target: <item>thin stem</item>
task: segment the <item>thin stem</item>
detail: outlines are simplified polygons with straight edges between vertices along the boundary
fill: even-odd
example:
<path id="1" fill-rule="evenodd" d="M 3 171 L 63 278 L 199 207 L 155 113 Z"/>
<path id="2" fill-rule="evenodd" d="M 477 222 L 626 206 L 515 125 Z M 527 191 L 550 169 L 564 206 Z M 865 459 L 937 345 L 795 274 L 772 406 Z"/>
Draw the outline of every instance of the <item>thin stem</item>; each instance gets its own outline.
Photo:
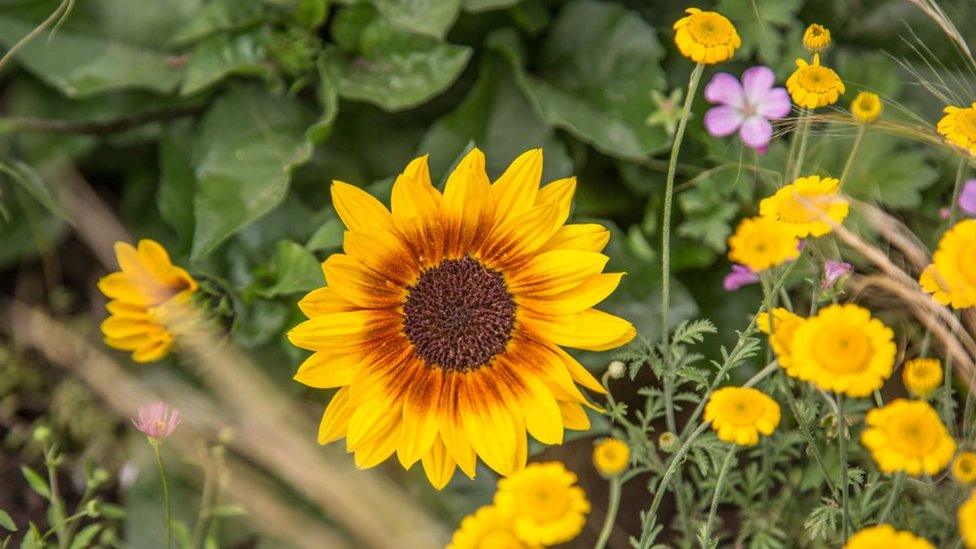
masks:
<path id="1" fill-rule="evenodd" d="M 156 122 L 163 122 L 180 118 L 194 116 L 201 113 L 206 109 L 204 105 L 174 107 L 170 109 L 152 111 L 119 118 L 100 120 L 71 120 L 25 117 L 16 117 L 0 118 L 0 128 L 6 131 L 69 134 L 101 135 L 125 131 L 140 126 Z"/>
<path id="2" fill-rule="evenodd" d="M 810 111 L 804 108 L 801 112 L 800 126 L 799 131 L 799 148 L 796 160 L 792 167 L 789 180 L 791 181 L 796 179 L 801 171 L 806 151 L 810 123 L 809 118 Z"/>
<path id="3" fill-rule="evenodd" d="M 156 440 L 150 439 L 150 443 L 153 448 L 160 475 L 162 486 L 164 501 L 164 520 L 166 527 L 166 548 L 169 549 L 172 547 L 172 531 L 171 508 L 170 496 L 167 477 L 161 454 L 161 442 Z"/>
<path id="4" fill-rule="evenodd" d="M 950 215 L 949 222 L 950 226 L 954 224 L 958 218 L 959 212 L 959 207 L 958 203 L 967 164 L 964 160 L 961 160 L 958 167 L 953 189 L 952 201 L 950 207 Z"/>
<path id="5" fill-rule="evenodd" d="M 616 520 L 621 496 L 621 477 L 616 475 L 610 479 L 610 490 L 607 510 L 605 520 L 594 549 L 603 549 L 608 541 Z"/>
<path id="6" fill-rule="evenodd" d="M 50 448 L 45 451 L 45 463 L 48 474 L 48 480 L 50 488 L 50 498 L 53 517 L 55 524 L 53 525 L 56 532 L 59 548 L 64 549 L 68 547 L 69 543 L 67 532 L 67 523 L 65 517 L 65 510 L 64 503 L 60 494 L 59 483 L 57 472 L 56 459 L 54 455 L 55 450 Z"/>
<path id="7" fill-rule="evenodd" d="M 862 142 L 867 130 L 867 125 L 861 124 L 859 127 L 855 140 L 847 159 L 840 178 L 839 186 L 842 188 L 853 164 L 853 162 L 861 146 Z"/>
<path id="8" fill-rule="evenodd" d="M 70 12 L 75 0 L 63 0 L 55 10 L 46 19 L 10 48 L 6 54 L 0 60 L 0 72 L 2 72 L 3 68 L 10 62 L 17 53 L 51 25 L 61 18 L 62 15 Z"/>
<path id="9" fill-rule="evenodd" d="M 737 445 L 732 444 L 721 467 L 715 490 L 713 496 L 709 513 L 702 538 L 702 547 L 706 549 L 709 545 L 712 525 L 716 515 L 718 505 L 724 486 L 728 470 L 731 464 L 737 448 Z"/>
<path id="10" fill-rule="evenodd" d="M 849 505 L 848 482 L 848 468 L 846 442 L 846 420 L 844 415 L 846 399 L 843 395 L 838 393 L 836 397 L 838 409 L 838 438 L 839 456 L 841 468 L 841 477 L 840 482 L 842 505 L 843 541 L 846 543 L 850 533 L 850 520 Z"/>
<path id="11" fill-rule="evenodd" d="M 743 385 L 745 387 L 752 387 L 759 383 L 763 379 L 778 370 L 780 367 L 777 361 L 773 361 L 761 370 L 758 372 Z"/>
<path id="12" fill-rule="evenodd" d="M 190 549 L 197 549 L 201 544 L 203 539 L 204 527 L 210 514 L 211 497 L 211 493 L 213 489 L 213 475 L 208 464 L 204 464 L 205 473 L 204 484 L 201 495 L 197 519 L 191 539 Z"/>
<path id="13" fill-rule="evenodd" d="M 904 472 L 900 472 L 895 475 L 889 498 L 883 510 L 878 519 L 878 524 L 882 524 L 886 522 L 902 490 L 904 484 L 905 476 Z"/>
<path id="14" fill-rule="evenodd" d="M 810 452 L 818 466 L 834 499 L 839 499 L 836 484 L 826 466 L 819 448 L 808 425 L 803 421 L 797 400 L 789 386 L 788 379 L 785 375 L 781 379 L 781 388 L 787 398 L 790 409 L 798 425 L 801 435 L 805 440 Z"/>

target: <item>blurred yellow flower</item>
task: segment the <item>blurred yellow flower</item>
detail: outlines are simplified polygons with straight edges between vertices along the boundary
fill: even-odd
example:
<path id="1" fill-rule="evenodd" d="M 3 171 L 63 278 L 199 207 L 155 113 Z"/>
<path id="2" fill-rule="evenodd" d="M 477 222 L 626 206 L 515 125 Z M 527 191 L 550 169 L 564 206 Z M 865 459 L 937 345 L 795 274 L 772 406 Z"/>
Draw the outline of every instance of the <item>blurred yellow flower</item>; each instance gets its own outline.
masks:
<path id="1" fill-rule="evenodd" d="M 495 497 L 495 504 L 500 511 L 511 516 L 515 533 L 525 544 L 552 545 L 563 543 L 573 539 L 581 532 L 586 522 L 586 516 L 590 510 L 590 504 L 583 489 L 576 485 L 577 477 L 560 462 L 531 463 L 509 477 L 500 479 Z"/>
<path id="2" fill-rule="evenodd" d="M 937 132 L 943 136 L 950 143 L 966 150 L 971 154 L 976 155 L 976 101 L 970 107 L 963 107 L 949 106 L 944 109 L 944 115 L 937 123 Z"/>
<path id="3" fill-rule="evenodd" d="M 110 299 L 106 306 L 110 315 L 101 325 L 104 341 L 109 347 L 131 352 L 132 359 L 137 362 L 151 362 L 164 358 L 172 347 L 174 336 L 168 327 L 168 311 L 176 306 L 188 304 L 192 295 L 198 288 L 197 282 L 183 269 L 172 264 L 169 254 L 158 242 L 148 239 L 139 240 L 138 248 L 124 242 L 116 242 L 115 247 L 116 256 L 121 270 L 103 277 L 98 284 L 99 290 Z"/>
<path id="4" fill-rule="evenodd" d="M 862 529 L 850 537 L 842 549 L 935 549 L 935 546 L 923 538 L 919 537 L 908 531 L 899 531 L 887 524 L 867 527 Z"/>
<path id="5" fill-rule="evenodd" d="M 613 476 L 625 471 L 629 463 L 630 451 L 626 442 L 622 440 L 614 438 L 604 438 L 596 443 L 593 452 L 593 462 L 598 471 L 605 476 Z"/>
<path id="6" fill-rule="evenodd" d="M 309 319 L 287 333 L 292 344 L 315 352 L 299 368 L 294 379 L 316 388 L 340 388 L 323 413 L 318 440 L 322 445 L 344 437 L 360 468 L 374 467 L 395 454 L 405 469 L 420 461 L 431 483 L 441 489 L 458 468 L 473 478 L 478 457 L 499 474 L 510 475 L 527 461 L 527 434 L 546 444 L 561 444 L 565 429 L 588 429 L 589 422 L 582 406 L 588 402 L 575 383 L 604 393 L 598 381 L 560 346 L 602 351 L 629 342 L 636 332 L 628 321 L 592 308 L 615 290 L 623 274 L 602 272 L 609 258 L 599 252 L 607 241 L 607 229 L 595 224 L 567 224 L 576 183 L 574 178 L 560 179 L 540 188 L 543 160 L 541 148 L 521 154 L 493 184 L 487 176 L 483 152 L 474 148 L 449 175 L 443 193 L 431 184 L 426 156 L 413 160 L 393 183 L 390 210 L 366 191 L 339 181 L 332 185 L 333 204 L 346 227 L 342 253 L 333 254 L 322 264 L 327 286 L 312 291 L 298 304 Z"/>
<path id="7" fill-rule="evenodd" d="M 826 49 L 831 44 L 831 33 L 827 28 L 819 24 L 811 24 L 806 29 L 803 36 L 803 43 L 806 49 L 812 53 L 818 53 Z"/>
<path id="8" fill-rule="evenodd" d="M 772 323 L 769 314 L 764 312 L 756 316 L 757 326 L 760 331 L 768 335 L 772 334 L 769 339 L 770 344 L 777 357 L 779 363 L 789 375 L 795 375 L 793 372 L 791 351 L 793 339 L 797 330 L 803 323 L 805 319 L 783 308 L 776 307 L 772 312 Z"/>
<path id="9" fill-rule="evenodd" d="M 796 59 L 797 68 L 787 80 L 786 85 L 794 103 L 799 106 L 811 109 L 834 104 L 845 91 L 845 85 L 835 71 L 820 64 L 819 54 L 813 54 L 813 64 L 809 64 L 803 59 Z"/>
<path id="10" fill-rule="evenodd" d="M 689 8 L 685 10 L 688 15 L 675 22 L 673 26 L 675 33 L 675 43 L 680 53 L 687 58 L 697 63 L 708 64 L 715 64 L 729 60 L 734 54 L 735 50 L 741 45 L 741 40 L 733 24 L 724 16 L 716 12 L 708 11 L 703 11 L 697 8 Z"/>
<path id="11" fill-rule="evenodd" d="M 868 124 L 876 120 L 881 114 L 883 110 L 883 104 L 880 98 L 877 94 L 872 92 L 862 91 L 855 98 L 851 104 L 851 112 L 854 119 L 861 123 Z"/>
<path id="12" fill-rule="evenodd" d="M 930 264 L 920 274 L 919 281 L 921 288 L 927 293 L 931 294 L 934 300 L 942 305 L 948 306 L 952 303 L 953 297 L 951 289 L 940 274 L 934 264 Z"/>
<path id="13" fill-rule="evenodd" d="M 868 310 L 856 305 L 832 305 L 820 310 L 816 316 L 806 319 L 794 335 L 791 354 L 795 376 L 812 383 L 825 391 L 834 391 L 854 397 L 862 397 L 881 387 L 884 381 L 891 375 L 896 353 L 892 330 L 877 319 L 873 318 Z"/>
<path id="14" fill-rule="evenodd" d="M 780 407 L 777 402 L 759 390 L 748 387 L 724 387 L 713 392 L 706 405 L 703 418 L 710 423 L 720 440 L 743 446 L 753 446 L 759 442 L 759 435 L 771 435 L 779 424 L 781 416 Z"/>
<path id="15" fill-rule="evenodd" d="M 760 272 L 797 258 L 800 254 L 799 243 L 792 230 L 786 225 L 768 217 L 753 217 L 742 220 L 729 240 L 729 252 L 728 256 L 731 261 L 744 265 L 755 272 Z"/>
<path id="16" fill-rule="evenodd" d="M 924 291 L 933 295 L 934 299 L 944 305 L 950 305 L 955 309 L 967 308 L 976 305 L 976 254 L 971 253 L 976 247 L 976 219 L 967 219 L 957 223 L 943 235 L 933 256 L 933 263 L 922 272 L 919 281 Z"/>
<path id="17" fill-rule="evenodd" d="M 976 482 L 976 452 L 970 451 L 963 451 L 958 454 L 953 461 L 951 469 L 953 477 L 958 481 L 964 484 L 971 484 Z"/>
<path id="18" fill-rule="evenodd" d="M 904 383 L 910 394 L 923 400 L 928 398 L 934 390 L 942 384 L 943 380 L 943 371 L 939 360 L 935 358 L 916 358 L 905 363 L 903 367 L 902 378 Z"/>
<path id="19" fill-rule="evenodd" d="M 963 542 L 968 549 L 976 549 L 976 490 L 974 490 L 966 501 L 962 504 L 958 510 L 958 517 L 959 527 Z"/>
<path id="20" fill-rule="evenodd" d="M 465 517 L 445 549 L 542 549 L 541 545 L 524 543 L 515 533 L 512 517 L 501 512 L 494 505 L 487 505 L 481 507 L 474 513 Z"/>
<path id="21" fill-rule="evenodd" d="M 784 186 L 771 196 L 763 199 L 760 203 L 760 214 L 782 222 L 800 238 L 808 236 L 819 237 L 830 232 L 832 227 L 828 220 L 838 224 L 843 222 L 849 211 L 849 202 L 839 196 L 840 181 L 835 178 L 813 175 L 799 178 L 792 183 Z"/>
<path id="22" fill-rule="evenodd" d="M 935 409 L 925 401 L 897 399 L 880 408 L 871 409 L 866 416 L 867 429 L 862 433 L 861 442 L 870 452 L 879 469 L 884 473 L 904 472 L 912 476 L 935 475 L 944 469 L 952 459 L 956 449 L 956 443 L 950 435 Z"/>

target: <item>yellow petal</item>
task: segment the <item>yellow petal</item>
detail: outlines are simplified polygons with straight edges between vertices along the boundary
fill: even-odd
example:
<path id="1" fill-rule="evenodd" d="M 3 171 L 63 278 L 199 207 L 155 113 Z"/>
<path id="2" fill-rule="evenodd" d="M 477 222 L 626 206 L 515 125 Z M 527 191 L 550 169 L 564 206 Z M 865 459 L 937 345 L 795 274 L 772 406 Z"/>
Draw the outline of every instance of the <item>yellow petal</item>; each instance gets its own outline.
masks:
<path id="1" fill-rule="evenodd" d="M 107 337 L 115 339 L 122 339 L 142 334 L 156 334 L 165 330 L 157 324 L 144 320 L 115 316 L 113 315 L 104 320 L 101 325 L 101 331 Z"/>
<path id="2" fill-rule="evenodd" d="M 460 413 L 465 434 L 478 455 L 488 466 L 500 474 L 508 476 L 514 469 L 516 464 L 517 450 L 516 423 L 501 393 L 504 389 L 500 387 L 490 387 L 478 376 L 468 376 L 472 378 L 461 385 Z"/>
<path id="3" fill-rule="evenodd" d="M 344 387 L 338 390 L 325 409 L 319 428 L 317 440 L 319 444 L 327 444 L 345 436 L 350 418 L 352 414 L 353 410 L 349 405 L 349 391 L 348 387 Z"/>
<path id="4" fill-rule="evenodd" d="M 183 269 L 174 265 L 168 253 L 162 245 L 152 239 L 143 239 L 138 242 L 138 257 L 143 267 L 162 283 L 172 288 L 188 288 L 195 291 L 197 287 L 196 281 Z"/>
<path id="5" fill-rule="evenodd" d="M 536 202 L 538 204 L 555 204 L 559 210 L 557 221 L 560 226 L 569 218 L 572 206 L 572 201 L 576 188 L 576 177 L 570 177 L 553 181 L 542 188 L 539 193 Z"/>
<path id="6" fill-rule="evenodd" d="M 293 379 L 307 386 L 317 388 L 332 388 L 345 386 L 351 383 L 357 362 L 355 355 L 348 353 L 332 353 L 319 351 L 314 353 L 300 365 Z"/>
<path id="7" fill-rule="evenodd" d="M 169 351 L 172 345 L 172 338 L 170 337 L 161 340 L 154 340 L 134 350 L 132 354 L 132 358 L 135 362 L 144 363 L 153 362 L 162 359 Z"/>
<path id="8" fill-rule="evenodd" d="M 355 449 L 355 462 L 358 468 L 363 469 L 374 467 L 389 458 L 396 449 L 397 442 L 401 426 L 398 418 L 386 418 L 386 420 L 378 424 L 368 438 L 362 441 Z"/>
<path id="9" fill-rule="evenodd" d="M 629 341 L 636 335 L 636 330 L 630 322 L 610 314 L 594 309 L 590 309 L 574 315 L 545 317 L 526 312 L 524 322 L 531 331 L 538 333 L 541 337 L 558 345 L 568 347 L 587 350 L 600 351 L 611 349 Z"/>
<path id="10" fill-rule="evenodd" d="M 599 253 L 574 250 L 555 250 L 537 255 L 509 276 L 509 290 L 519 298 L 548 298 L 571 290 L 579 286 L 583 281 L 600 273 L 608 261 L 608 257 Z"/>
<path id="11" fill-rule="evenodd" d="M 311 291 L 298 302 L 298 306 L 305 315 L 310 318 L 323 315 L 328 313 L 350 311 L 357 308 L 354 304 L 341 296 L 333 289 L 328 287 L 322 287 Z"/>
<path id="12" fill-rule="evenodd" d="M 111 301 L 106 304 L 106 308 L 111 315 L 118 317 L 140 320 L 144 320 L 148 319 L 148 308 L 119 301 Z"/>
<path id="13" fill-rule="evenodd" d="M 438 190 L 431 185 L 428 167 L 428 159 L 426 155 L 414 159 L 409 163 L 402 174 L 395 179 L 391 195 L 392 214 L 397 226 L 402 226 L 404 221 L 415 217 L 430 218 L 436 216 L 441 200 L 441 196 Z"/>
<path id="14" fill-rule="evenodd" d="M 460 162 L 448 177 L 441 206 L 441 212 L 447 226 L 446 247 L 450 255 L 459 256 L 468 252 L 473 243 L 482 240 L 491 227 L 492 215 L 492 205 L 490 195 L 490 185 L 485 169 L 485 157 L 479 149 L 472 149 Z"/>
<path id="15" fill-rule="evenodd" d="M 326 314 L 303 322 L 288 332 L 287 336 L 290 342 L 298 347 L 313 350 L 349 349 L 359 343 L 360 336 L 374 318 L 373 311 L 358 310 L 354 311 Z"/>
<path id="16" fill-rule="evenodd" d="M 392 217 L 390 213 L 382 203 L 368 193 L 352 185 L 339 181 L 334 181 L 331 190 L 333 206 L 347 228 L 351 230 L 374 228 L 392 230 L 393 226 Z"/>
<path id="17" fill-rule="evenodd" d="M 356 230 L 346 232 L 344 239 L 344 249 L 347 254 L 360 262 L 375 273 L 381 278 L 399 285 L 406 285 L 414 281 L 419 272 L 419 268 L 413 255 L 408 250 L 403 241 L 396 234 L 382 230 Z"/>
<path id="18" fill-rule="evenodd" d="M 398 459 L 405 469 L 409 469 L 414 463 L 427 453 L 438 434 L 440 421 L 439 408 L 439 403 L 441 372 L 426 374 L 423 378 L 414 380 L 403 407 L 402 427 L 397 448 Z"/>
<path id="19" fill-rule="evenodd" d="M 560 411 L 552 392 L 540 381 L 529 374 L 522 377 L 526 387 L 526 392 L 515 395 L 523 411 L 525 426 L 529 433 L 540 442 L 544 444 L 561 444 L 563 440 L 563 425 Z"/>
<path id="20" fill-rule="evenodd" d="M 542 149 L 532 149 L 523 153 L 512 162 L 505 171 L 494 183 L 491 188 L 491 195 L 495 205 L 495 227 L 532 207 L 535 203 L 541 179 L 543 166 L 543 154 Z"/>
<path id="21" fill-rule="evenodd" d="M 588 430 L 590 427 L 590 421 L 583 407 L 576 403 L 561 401 L 558 403 L 562 418 L 565 428 L 575 430 Z"/>
<path id="22" fill-rule="evenodd" d="M 323 272 L 329 288 L 336 292 L 344 299 L 354 304 L 358 307 L 370 309 L 391 309 L 396 307 L 402 302 L 405 292 L 404 288 L 368 270 L 361 262 L 354 258 L 343 254 L 333 254 L 322 265 Z"/>
<path id="23" fill-rule="evenodd" d="M 618 286 L 624 273 L 605 273 L 589 277 L 574 288 L 551 296 L 536 297 L 532 295 L 519 298 L 518 303 L 527 308 L 543 314 L 558 315 L 569 315 L 578 313 L 595 306 L 608 297 Z"/>
<path id="24" fill-rule="evenodd" d="M 557 249 L 570 249 L 594 252 L 600 252 L 605 248 L 610 238 L 610 232 L 600 224 L 571 224 L 560 227 L 544 246 L 540 250 L 545 251 Z"/>
<path id="25" fill-rule="evenodd" d="M 504 266 L 509 263 L 520 260 L 538 251 L 559 227 L 558 219 L 559 211 L 557 206 L 551 203 L 532 207 L 497 227 L 488 238 L 481 250 L 481 255 L 484 260 L 494 266 Z"/>
<path id="26" fill-rule="evenodd" d="M 438 490 L 442 489 L 450 480 L 453 476 L 456 466 L 454 460 L 440 437 L 437 436 L 430 449 L 422 458 L 422 463 L 424 471 L 428 479 L 434 488 Z"/>
<path id="27" fill-rule="evenodd" d="M 560 358 L 574 380 L 581 385 L 593 391 L 604 395 L 606 391 L 593 375 L 581 364 L 577 360 L 557 346 L 550 346 L 549 349 Z"/>

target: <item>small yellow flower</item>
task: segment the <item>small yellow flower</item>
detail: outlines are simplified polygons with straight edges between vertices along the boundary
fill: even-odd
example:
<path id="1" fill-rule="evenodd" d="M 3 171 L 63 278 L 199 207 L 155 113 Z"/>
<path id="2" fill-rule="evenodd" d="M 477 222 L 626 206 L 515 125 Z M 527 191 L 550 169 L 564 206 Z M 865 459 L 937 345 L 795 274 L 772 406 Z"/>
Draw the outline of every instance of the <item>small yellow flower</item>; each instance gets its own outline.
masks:
<path id="1" fill-rule="evenodd" d="M 869 124 L 875 121 L 881 114 L 883 110 L 883 104 L 878 94 L 872 92 L 862 91 L 855 98 L 851 104 L 851 113 L 854 119 L 864 124 Z"/>
<path id="2" fill-rule="evenodd" d="M 967 308 L 976 305 L 976 254 L 971 253 L 976 247 L 976 219 L 969 219 L 958 222 L 943 235 L 933 256 L 933 263 L 923 271 L 919 281 L 924 291 L 933 294 L 934 299 L 944 305 L 950 305 L 955 309 Z"/>
<path id="3" fill-rule="evenodd" d="M 964 484 L 971 484 L 976 482 L 976 452 L 970 451 L 963 451 L 958 454 L 953 461 L 951 469 L 953 477 L 958 481 Z"/>
<path id="4" fill-rule="evenodd" d="M 908 361 L 904 364 L 902 377 L 904 383 L 910 394 L 923 400 L 928 398 L 934 390 L 940 386 L 943 380 L 943 371 L 939 360 L 935 358 L 918 358 Z"/>
<path id="5" fill-rule="evenodd" d="M 559 462 L 531 463 L 523 469 L 499 481 L 494 503 L 500 511 L 512 517 L 514 532 L 525 544 L 552 545 L 566 542 L 576 537 L 583 529 L 590 506 L 583 489 L 576 485 L 577 477 Z"/>
<path id="6" fill-rule="evenodd" d="M 882 524 L 875 526 L 867 527 L 862 529 L 850 537 L 842 549 L 935 549 L 935 546 L 923 538 L 919 537 L 908 531 L 899 531 L 887 524 Z"/>
<path id="7" fill-rule="evenodd" d="M 945 115 L 937 123 L 937 132 L 945 137 L 948 142 L 966 150 L 971 154 L 976 155 L 976 101 L 969 107 L 947 106 L 944 110 Z"/>
<path id="8" fill-rule="evenodd" d="M 827 28 L 819 24 L 811 24 L 806 29 L 803 36 L 803 43 L 806 49 L 812 53 L 818 53 L 827 49 L 831 42 L 831 33 Z"/>
<path id="9" fill-rule="evenodd" d="M 600 473 L 608 477 L 616 475 L 626 470 L 629 462 L 630 452 L 627 443 L 619 439 L 613 438 L 604 438 L 595 445 L 593 452 L 593 461 L 595 466 Z"/>
<path id="10" fill-rule="evenodd" d="M 741 40 L 733 24 L 725 17 L 717 12 L 703 11 L 697 8 L 689 8 L 685 11 L 688 15 L 678 20 L 673 26 L 675 33 L 675 44 L 682 55 L 696 63 L 715 64 L 729 60 L 734 54 L 735 50 L 741 45 Z"/>
<path id="11" fill-rule="evenodd" d="M 771 346 L 777 357 L 779 363 L 789 375 L 793 375 L 791 351 L 793 339 L 797 330 L 803 323 L 805 319 L 783 308 L 775 308 L 772 312 L 772 323 L 768 313 L 760 313 L 756 319 L 759 330 L 768 335 L 772 334 L 769 340 Z"/>
<path id="12" fill-rule="evenodd" d="M 541 545 L 524 543 L 515 533 L 512 517 L 500 512 L 498 508 L 491 505 L 487 505 L 480 508 L 474 513 L 465 517 L 445 549 L 541 549 Z"/>
<path id="13" fill-rule="evenodd" d="M 884 473 L 904 472 L 912 476 L 928 475 L 932 476 L 943 470 L 951 461 L 956 449 L 956 444 L 934 408 L 925 401 L 898 399 L 881 408 L 870 409 L 866 417 L 867 428 L 861 436 L 862 445 L 869 450 L 879 469 Z"/>
<path id="14" fill-rule="evenodd" d="M 835 71 L 820 64 L 819 54 L 814 54 L 813 64 L 809 64 L 803 59 L 796 59 L 797 69 L 787 80 L 786 85 L 794 103 L 799 106 L 811 109 L 834 104 L 845 91 L 845 85 Z"/>
<path id="15" fill-rule="evenodd" d="M 958 519 L 960 532 L 965 545 L 969 549 L 976 549 L 976 490 L 970 496 L 960 507 L 958 511 Z"/>
<path id="16" fill-rule="evenodd" d="M 797 258 L 800 254 L 799 242 L 789 227 L 773 219 L 766 217 L 753 217 L 742 220 L 734 233 L 729 239 L 729 260 L 744 265 L 755 272 L 760 272 Z"/>
<path id="17" fill-rule="evenodd" d="M 106 345 L 113 348 L 132 352 L 132 359 L 137 362 L 151 362 L 164 358 L 172 346 L 174 337 L 168 326 L 171 319 L 168 313 L 176 305 L 189 303 L 191 295 L 198 290 L 197 282 L 183 269 L 172 264 L 169 254 L 159 243 L 149 239 L 142 239 L 137 248 L 125 242 L 116 242 L 115 250 L 120 269 L 102 278 L 98 284 L 99 290 L 110 299 L 106 306 L 110 316 L 100 325 Z"/>
<path id="18" fill-rule="evenodd" d="M 862 397 L 881 387 L 884 381 L 891 375 L 896 353 L 892 330 L 877 319 L 873 318 L 868 310 L 856 305 L 831 305 L 821 310 L 816 316 L 806 319 L 793 336 L 791 352 L 793 373 L 796 377 L 811 382 L 823 390 L 840 392 L 853 397 Z"/>
<path id="19" fill-rule="evenodd" d="M 849 202 L 839 196 L 840 182 L 837 178 L 815 176 L 799 177 L 792 183 L 781 188 L 773 195 L 760 201 L 760 215 L 778 220 L 785 224 L 795 232 L 796 236 L 801 238 L 808 236 L 819 237 L 830 232 L 832 227 L 828 220 L 838 224 L 842 223 L 849 211 Z"/>
<path id="20" fill-rule="evenodd" d="M 779 424 L 781 416 L 780 408 L 776 401 L 757 389 L 746 387 L 727 387 L 715 391 L 709 399 L 704 412 L 704 420 L 710 422 L 720 440 L 744 446 L 753 446 L 759 442 L 759 435 L 771 435 Z"/>

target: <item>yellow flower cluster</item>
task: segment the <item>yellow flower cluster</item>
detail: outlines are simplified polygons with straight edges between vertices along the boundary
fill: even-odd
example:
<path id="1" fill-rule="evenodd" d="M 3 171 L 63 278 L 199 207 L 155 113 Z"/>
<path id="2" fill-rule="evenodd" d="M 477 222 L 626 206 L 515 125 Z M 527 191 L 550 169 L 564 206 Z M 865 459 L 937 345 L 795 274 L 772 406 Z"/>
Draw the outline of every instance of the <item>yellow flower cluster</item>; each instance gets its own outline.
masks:
<path id="1" fill-rule="evenodd" d="M 932 295 L 937 302 L 958 309 L 967 308 L 976 305 L 976 254 L 971 253 L 976 247 L 976 219 L 967 219 L 957 223 L 943 235 L 933 256 L 933 262 L 922 271 L 919 282 L 924 291 Z"/>
<path id="2" fill-rule="evenodd" d="M 781 417 L 780 407 L 774 400 L 764 393 L 756 389 L 748 387 L 726 387 L 713 392 L 706 405 L 704 412 L 704 419 L 709 422 L 720 440 L 743 446 L 753 446 L 759 443 L 759 435 L 771 435 L 779 424 Z"/>
<path id="3" fill-rule="evenodd" d="M 970 107 L 963 107 L 949 106 L 944 109 L 944 116 L 938 121 L 936 129 L 938 133 L 945 137 L 946 141 L 965 150 L 972 155 L 976 155 L 976 101 Z"/>
<path id="4" fill-rule="evenodd" d="M 935 546 L 923 538 L 919 537 L 908 531 L 899 531 L 887 524 L 881 524 L 876 526 L 866 527 L 854 534 L 843 547 L 847 549 L 873 549 L 877 548 L 898 549 L 935 549 Z"/>
<path id="5" fill-rule="evenodd" d="M 586 523 L 586 517 L 590 510 L 590 504 L 582 488 L 576 485 L 577 477 L 560 462 L 531 463 L 523 469 L 499 481 L 493 504 L 481 508 L 464 519 L 446 549 L 479 549 L 489 547 L 520 549 L 538 548 L 567 542 L 579 535 Z"/>
<path id="6" fill-rule="evenodd" d="M 903 367 L 903 372 L 902 376 L 906 389 L 914 396 L 923 400 L 928 398 L 941 384 L 943 380 L 943 372 L 940 361 L 934 358 L 917 358 L 906 362 Z"/>
<path id="7" fill-rule="evenodd" d="M 627 443 L 619 439 L 613 438 L 604 438 L 595 444 L 593 452 L 593 461 L 594 465 L 601 474 L 607 477 L 611 477 L 619 474 L 627 468 L 630 456 L 630 451 Z"/>
<path id="8" fill-rule="evenodd" d="M 956 451 L 956 444 L 934 408 L 925 401 L 897 399 L 880 408 L 871 409 L 866 416 L 867 429 L 862 433 L 861 442 L 871 453 L 880 470 L 886 473 L 903 472 L 911 476 L 936 475 L 948 465 Z"/>
<path id="9" fill-rule="evenodd" d="M 716 64 L 729 60 L 741 44 L 741 39 L 732 23 L 725 17 L 717 12 L 703 11 L 697 8 L 688 8 L 685 16 L 674 23 L 673 28 L 675 32 L 674 40 L 679 52 L 685 57 L 697 63 L 706 64 Z"/>

